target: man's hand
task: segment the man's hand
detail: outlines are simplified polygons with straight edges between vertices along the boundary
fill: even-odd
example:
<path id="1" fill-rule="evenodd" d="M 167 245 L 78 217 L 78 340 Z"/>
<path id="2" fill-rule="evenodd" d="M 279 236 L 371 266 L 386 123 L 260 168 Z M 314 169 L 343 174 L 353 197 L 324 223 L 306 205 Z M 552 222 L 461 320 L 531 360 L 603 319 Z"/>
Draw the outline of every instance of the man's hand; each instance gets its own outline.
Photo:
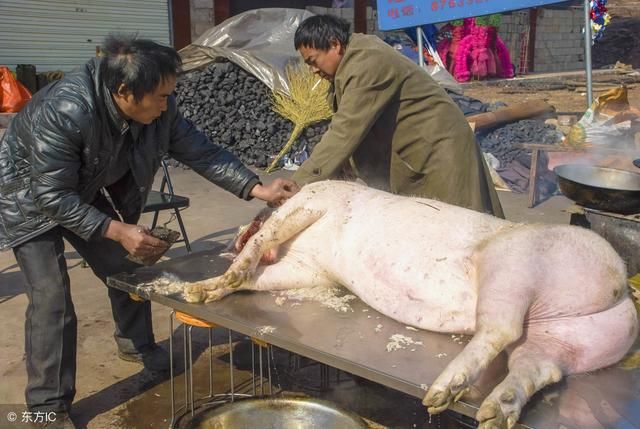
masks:
<path id="1" fill-rule="evenodd" d="M 299 191 L 299 186 L 293 181 L 279 178 L 267 185 L 256 184 L 250 192 L 250 196 L 266 201 L 271 207 L 276 207 L 281 205 L 289 198 Z"/>
<path id="2" fill-rule="evenodd" d="M 142 226 L 126 224 L 112 219 L 105 233 L 105 237 L 120 243 L 131 255 L 137 257 L 142 260 L 149 260 L 164 253 L 169 248 L 169 243 L 154 237 L 150 235 L 148 229 Z"/>

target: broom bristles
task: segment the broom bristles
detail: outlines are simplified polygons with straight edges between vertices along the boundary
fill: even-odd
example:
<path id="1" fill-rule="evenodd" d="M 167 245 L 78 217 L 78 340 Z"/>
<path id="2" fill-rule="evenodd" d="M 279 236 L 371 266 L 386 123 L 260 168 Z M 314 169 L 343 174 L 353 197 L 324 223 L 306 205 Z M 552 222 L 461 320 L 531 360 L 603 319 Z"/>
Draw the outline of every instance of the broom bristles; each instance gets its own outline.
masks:
<path id="1" fill-rule="evenodd" d="M 286 73 L 289 83 L 290 95 L 278 91 L 274 91 L 271 98 L 272 104 L 272 110 L 294 123 L 294 130 L 298 135 L 292 135 L 289 140 L 267 169 L 267 173 L 271 172 L 281 158 L 289 151 L 295 140 L 304 128 L 316 122 L 328 119 L 332 116 L 333 112 L 327 100 L 327 94 L 330 84 L 325 80 L 318 77 L 311 71 L 307 65 L 301 62 L 297 62 L 286 66 Z"/>

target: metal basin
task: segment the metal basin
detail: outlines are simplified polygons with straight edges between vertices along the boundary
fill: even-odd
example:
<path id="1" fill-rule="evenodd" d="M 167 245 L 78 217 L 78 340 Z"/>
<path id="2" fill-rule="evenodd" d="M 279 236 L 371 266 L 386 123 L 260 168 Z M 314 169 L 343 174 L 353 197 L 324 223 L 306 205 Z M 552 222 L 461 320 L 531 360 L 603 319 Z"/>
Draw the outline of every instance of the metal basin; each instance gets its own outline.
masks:
<path id="1" fill-rule="evenodd" d="M 578 164 L 569 164 L 556 167 L 554 171 L 558 177 L 558 182 L 561 192 L 567 197 L 579 204 L 593 209 L 625 214 L 640 213 L 640 174 L 618 169 Z"/>
<path id="2" fill-rule="evenodd" d="M 330 429 L 367 429 L 366 425 L 362 419 L 354 414 L 339 408 L 330 402 L 308 398 L 276 398 L 274 399 L 245 399 L 223 405 L 207 411 L 195 417 L 191 427 L 199 429 Z"/>

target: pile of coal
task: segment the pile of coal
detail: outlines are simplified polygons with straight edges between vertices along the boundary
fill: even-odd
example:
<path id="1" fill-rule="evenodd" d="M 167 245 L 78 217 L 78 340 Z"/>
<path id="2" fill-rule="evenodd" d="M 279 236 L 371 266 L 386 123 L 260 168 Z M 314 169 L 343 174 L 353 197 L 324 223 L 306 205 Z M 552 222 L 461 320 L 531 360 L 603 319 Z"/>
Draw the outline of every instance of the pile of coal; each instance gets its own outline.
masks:
<path id="1" fill-rule="evenodd" d="M 246 164 L 262 168 L 266 167 L 289 139 L 294 124 L 273 111 L 271 107 L 271 90 L 257 78 L 232 62 L 223 61 L 210 64 L 205 68 L 183 74 L 179 77 L 176 90 L 179 107 L 185 117 L 193 122 L 215 143 L 225 148 L 237 156 Z M 527 152 L 517 146 L 521 143 L 556 144 L 562 137 L 553 126 L 537 120 L 523 120 L 477 135 L 482 151 L 492 153 L 504 166 Z M 308 126 L 297 140 L 288 156 L 283 159 L 280 166 L 292 161 L 299 164 L 306 159 L 327 129 L 329 121 Z"/>
<path id="2" fill-rule="evenodd" d="M 293 124 L 271 110 L 271 90 L 259 80 L 234 63 L 224 61 L 210 64 L 206 68 L 185 73 L 179 77 L 176 89 L 178 105 L 185 118 L 189 119 L 205 132 L 212 142 L 225 148 L 241 159 L 245 164 L 264 168 L 286 143 L 290 136 Z M 326 130 L 328 122 L 310 125 L 296 141 L 288 158 L 303 161 L 319 141 Z"/>
<path id="3" fill-rule="evenodd" d="M 536 120 L 521 120 L 484 133 L 478 133 L 477 138 L 483 152 L 488 152 L 495 156 L 500 162 L 501 166 L 506 166 L 516 159 L 520 159 L 529 155 L 529 151 L 523 149 L 518 145 L 531 143 L 540 144 L 556 144 L 560 142 L 562 135 L 553 125 L 544 123 L 544 121 Z"/>

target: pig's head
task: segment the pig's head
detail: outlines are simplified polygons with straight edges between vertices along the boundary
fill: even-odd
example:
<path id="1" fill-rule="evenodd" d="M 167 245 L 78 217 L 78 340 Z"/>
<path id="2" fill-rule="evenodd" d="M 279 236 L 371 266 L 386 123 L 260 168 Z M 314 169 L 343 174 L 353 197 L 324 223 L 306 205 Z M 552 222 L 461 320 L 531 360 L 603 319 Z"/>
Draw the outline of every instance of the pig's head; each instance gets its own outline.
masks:
<path id="1" fill-rule="evenodd" d="M 259 231 L 262 226 L 271 215 L 275 209 L 267 207 L 259 212 L 251 223 L 247 225 L 240 226 L 236 235 L 230 244 L 227 248 L 226 256 L 234 258 L 239 254 L 246 245 L 250 238 Z M 271 264 L 275 262 L 277 258 L 277 247 L 266 252 L 261 259 L 261 263 L 266 264 Z"/>

